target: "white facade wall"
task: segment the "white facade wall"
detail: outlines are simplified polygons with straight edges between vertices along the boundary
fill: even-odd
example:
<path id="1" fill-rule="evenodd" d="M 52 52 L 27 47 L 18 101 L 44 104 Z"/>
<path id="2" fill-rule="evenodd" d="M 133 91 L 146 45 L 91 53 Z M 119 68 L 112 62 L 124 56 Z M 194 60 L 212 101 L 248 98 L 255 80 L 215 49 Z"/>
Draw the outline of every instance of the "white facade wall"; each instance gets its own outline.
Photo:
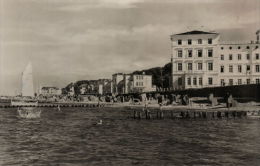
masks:
<path id="1" fill-rule="evenodd" d="M 218 72 L 218 64 L 217 47 L 219 39 L 219 35 L 214 33 L 215 34 L 204 34 L 196 35 L 198 34 L 184 35 L 171 35 L 172 47 L 172 84 L 174 89 L 198 88 L 217 85 L 216 77 Z M 178 51 L 182 51 L 182 57 L 178 56 Z M 212 50 L 212 56 L 208 55 L 209 50 Z M 181 45 L 177 43 L 179 39 L 182 41 Z M 212 43 L 208 44 L 208 40 L 212 40 Z M 193 51 L 191 55 L 189 55 L 189 50 Z M 182 65 L 182 70 L 177 66 Z M 188 43 L 188 40 L 191 40 L 191 44 Z M 200 50 L 203 53 L 200 57 Z M 201 44 L 199 44 L 199 40 L 202 40 Z M 191 63 L 192 68 L 188 67 Z M 212 68 L 208 65 L 213 64 Z M 198 67 L 202 64 L 202 68 Z M 209 83 L 209 79 L 213 80 Z M 181 84 L 180 82 L 181 79 Z"/>
<path id="2" fill-rule="evenodd" d="M 134 75 L 132 76 L 133 78 L 133 92 L 146 92 L 153 91 L 154 89 L 152 85 L 152 76 L 150 75 Z"/>
<path id="3" fill-rule="evenodd" d="M 151 75 L 139 74 L 141 75 L 131 74 L 114 74 L 112 79 L 113 85 L 113 93 L 115 94 L 119 94 L 123 93 L 125 94 L 129 93 L 148 92 L 155 91 L 156 89 L 156 88 L 152 86 L 152 77 Z M 120 90 L 121 88 L 122 90 L 122 91 Z"/>
<path id="4" fill-rule="evenodd" d="M 259 48 L 260 46 L 259 42 L 243 43 L 219 43 L 219 34 L 215 33 L 209 34 L 202 32 L 203 33 L 191 34 L 187 33 L 183 34 L 171 35 L 172 47 L 172 85 L 174 89 L 200 88 L 205 87 L 217 86 L 232 85 L 255 83 L 259 83 L 260 79 L 260 52 Z M 208 49 L 213 49 L 213 56 L 208 58 L 207 51 Z M 210 71 L 208 62 L 209 63 L 213 63 L 213 69 Z M 178 52 L 180 49 L 183 52 L 182 57 L 178 56 Z M 198 57 L 198 50 L 202 50 L 202 57 Z M 178 65 L 182 63 L 182 71 L 178 70 Z M 209 44 L 207 40 L 211 38 L 212 40 L 212 44 Z M 188 50 L 192 50 L 192 56 L 189 55 Z M 178 40 L 183 40 L 181 45 L 178 44 Z M 199 71 L 199 63 L 202 64 L 202 68 Z M 182 79 L 182 84 L 179 83 L 178 79 Z M 198 39 L 202 40 L 201 44 L 198 43 Z M 187 40 L 191 40 L 192 42 L 190 45 Z M 210 83 L 209 78 L 212 78 L 212 84 Z M 202 79 L 201 84 L 197 79 Z"/>
<path id="5" fill-rule="evenodd" d="M 255 43 L 247 43 L 241 44 L 237 43 L 239 44 L 220 44 L 219 47 L 219 77 L 220 85 L 231 85 L 247 84 L 258 83 L 257 79 L 260 79 L 260 69 L 256 69 L 260 67 L 260 55 L 259 44 Z M 230 68 L 232 69 L 233 67 L 233 72 Z M 224 72 L 223 70 L 224 67 Z M 224 80 L 224 84 L 223 83 Z"/>

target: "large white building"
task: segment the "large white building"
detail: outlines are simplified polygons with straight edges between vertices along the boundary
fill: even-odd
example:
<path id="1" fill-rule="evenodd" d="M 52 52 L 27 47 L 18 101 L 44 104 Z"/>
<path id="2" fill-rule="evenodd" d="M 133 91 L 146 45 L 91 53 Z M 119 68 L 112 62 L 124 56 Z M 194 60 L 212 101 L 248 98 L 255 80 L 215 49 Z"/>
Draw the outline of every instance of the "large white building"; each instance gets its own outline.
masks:
<path id="1" fill-rule="evenodd" d="M 232 43 L 220 42 L 220 34 L 213 32 L 192 31 L 184 33 L 171 35 L 172 59 L 172 85 L 174 89 L 181 89 L 196 88 L 242 84 L 259 83 L 260 76 L 259 39 L 259 30 L 257 33 L 257 40 L 246 43 Z"/>

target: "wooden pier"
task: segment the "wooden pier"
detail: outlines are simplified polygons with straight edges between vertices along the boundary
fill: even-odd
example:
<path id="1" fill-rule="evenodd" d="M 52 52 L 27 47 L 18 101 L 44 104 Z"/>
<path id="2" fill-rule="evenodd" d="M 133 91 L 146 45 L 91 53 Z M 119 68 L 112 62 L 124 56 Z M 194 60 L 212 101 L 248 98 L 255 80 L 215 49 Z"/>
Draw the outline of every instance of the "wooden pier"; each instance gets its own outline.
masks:
<path id="1" fill-rule="evenodd" d="M 130 116 L 134 119 L 148 119 L 146 120 L 155 119 L 221 119 L 242 118 L 247 116 L 247 111 L 241 111 L 221 110 L 173 110 L 168 110 L 154 109 L 148 110 L 150 109 L 133 109 Z"/>
<path id="2" fill-rule="evenodd" d="M 49 108 L 54 107 L 81 107 L 92 108 L 105 107 L 111 105 L 107 103 L 50 103 L 52 104 L 48 103 L 40 103 L 37 105 L 8 105 L 10 104 L 6 105 L 0 105 L 0 108 L 10 108 L 27 107 L 45 107 Z"/>

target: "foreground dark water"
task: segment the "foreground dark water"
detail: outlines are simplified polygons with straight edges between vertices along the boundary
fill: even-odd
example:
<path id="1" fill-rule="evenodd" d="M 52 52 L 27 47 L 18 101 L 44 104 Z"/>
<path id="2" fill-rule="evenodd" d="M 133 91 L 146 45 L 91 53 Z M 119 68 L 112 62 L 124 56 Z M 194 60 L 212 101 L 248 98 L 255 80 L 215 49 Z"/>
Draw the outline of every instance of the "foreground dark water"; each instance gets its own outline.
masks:
<path id="1" fill-rule="evenodd" d="M 63 108 L 62 112 L 58 112 L 56 109 L 48 108 L 43 108 L 42 116 L 38 119 L 22 119 L 18 117 L 16 109 L 0 109 L 0 165 L 109 165 L 246 165 L 255 166 L 260 165 L 260 120 L 237 119 L 229 120 L 173 120 L 169 119 L 161 120 L 134 120 L 128 117 L 127 110 L 107 108 L 87 110 L 84 108 Z M 103 125 L 92 125 L 100 120 L 98 119 L 103 119 Z"/>

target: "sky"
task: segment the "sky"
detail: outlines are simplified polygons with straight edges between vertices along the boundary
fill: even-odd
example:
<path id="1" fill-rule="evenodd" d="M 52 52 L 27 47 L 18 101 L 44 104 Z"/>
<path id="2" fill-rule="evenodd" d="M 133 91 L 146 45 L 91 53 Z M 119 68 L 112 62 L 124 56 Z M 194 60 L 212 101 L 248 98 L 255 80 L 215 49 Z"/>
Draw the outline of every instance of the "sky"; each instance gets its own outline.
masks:
<path id="1" fill-rule="evenodd" d="M 104 78 L 110 78 L 113 73 L 121 72 L 128 73 L 137 70 L 145 69 L 164 65 L 170 61 L 171 54 L 170 41 L 170 35 L 172 34 L 194 30 L 215 31 L 221 33 L 221 40 L 228 41 L 244 41 L 255 40 L 255 31 L 260 28 L 260 0 L 0 0 L 0 95 L 13 95 L 21 90 L 21 73 L 30 61 L 33 67 L 34 83 L 36 89 L 40 86 L 52 86 L 63 87 L 72 82 L 79 80 L 84 80 Z"/>

